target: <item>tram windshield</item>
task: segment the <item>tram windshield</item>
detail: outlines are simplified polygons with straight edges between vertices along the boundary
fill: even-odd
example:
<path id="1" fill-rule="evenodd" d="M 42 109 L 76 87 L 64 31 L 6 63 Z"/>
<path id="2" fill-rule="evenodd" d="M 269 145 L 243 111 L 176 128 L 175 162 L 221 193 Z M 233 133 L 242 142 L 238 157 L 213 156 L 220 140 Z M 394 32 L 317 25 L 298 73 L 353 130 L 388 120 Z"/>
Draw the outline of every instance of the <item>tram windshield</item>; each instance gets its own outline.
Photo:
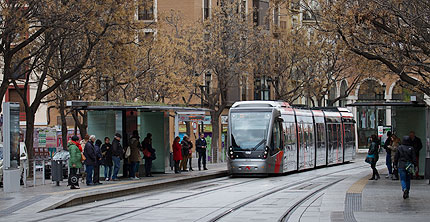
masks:
<path id="1" fill-rule="evenodd" d="M 238 151 L 248 151 L 263 150 L 265 146 L 267 139 L 267 134 L 269 127 L 271 116 L 271 112 L 242 112 L 240 113 L 232 113 L 230 122 L 231 124 L 231 137 L 233 150 Z"/>

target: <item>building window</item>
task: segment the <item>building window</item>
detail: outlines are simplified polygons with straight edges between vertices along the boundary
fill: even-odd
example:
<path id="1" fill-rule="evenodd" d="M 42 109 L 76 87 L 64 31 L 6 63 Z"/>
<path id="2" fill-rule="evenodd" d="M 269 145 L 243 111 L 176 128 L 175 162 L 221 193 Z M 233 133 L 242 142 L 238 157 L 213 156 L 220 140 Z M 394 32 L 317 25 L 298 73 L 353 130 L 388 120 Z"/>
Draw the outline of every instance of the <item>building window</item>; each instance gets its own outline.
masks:
<path id="1" fill-rule="evenodd" d="M 154 37 L 155 34 L 153 30 L 145 30 L 138 33 L 138 42 L 141 43 L 147 41 L 151 41 L 155 38 Z"/>
<path id="2" fill-rule="evenodd" d="M 263 77 L 257 77 L 255 80 L 254 85 L 254 89 L 255 93 L 254 98 L 256 100 L 270 100 L 270 84 L 269 84 L 271 80 L 270 78 L 266 76 L 261 76 Z"/>
<path id="3" fill-rule="evenodd" d="M 206 20 L 210 18 L 210 10 L 211 0 L 203 0 L 204 2 L 203 12 L 203 16 L 204 20 Z"/>
<path id="4" fill-rule="evenodd" d="M 287 22 L 285 21 L 280 21 L 280 27 L 283 31 L 284 30 L 287 28 Z"/>
<path id="5" fill-rule="evenodd" d="M 264 25 L 264 27 L 267 31 L 268 30 L 270 29 L 270 25 L 268 21 L 267 20 L 266 16 L 269 9 L 269 2 L 266 0 L 253 0 L 253 19 L 254 25 L 259 26 Z"/>
<path id="6" fill-rule="evenodd" d="M 138 20 L 154 20 L 154 0 L 140 0 L 139 4 L 138 5 Z"/>
<path id="7" fill-rule="evenodd" d="M 279 7 L 275 7 L 274 10 L 274 17 L 273 21 L 276 27 L 277 26 L 279 25 Z"/>

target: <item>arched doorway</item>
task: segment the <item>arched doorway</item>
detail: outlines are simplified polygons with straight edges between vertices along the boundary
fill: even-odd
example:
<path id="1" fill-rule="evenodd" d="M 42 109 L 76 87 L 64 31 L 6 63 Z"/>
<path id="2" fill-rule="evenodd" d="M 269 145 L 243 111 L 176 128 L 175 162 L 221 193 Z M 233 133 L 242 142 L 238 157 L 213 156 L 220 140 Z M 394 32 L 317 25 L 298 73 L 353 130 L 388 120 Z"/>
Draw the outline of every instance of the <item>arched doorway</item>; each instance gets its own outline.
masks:
<path id="1" fill-rule="evenodd" d="M 371 79 L 366 79 L 360 86 L 358 94 L 358 100 L 361 101 L 373 101 L 378 100 L 382 101 L 384 100 L 385 92 L 385 85 L 381 85 L 378 81 Z"/>
<path id="2" fill-rule="evenodd" d="M 360 148 L 368 148 L 369 143 L 369 139 L 372 134 L 378 134 L 378 126 L 386 126 L 386 107 L 370 106 L 361 106 L 357 108 L 357 114 L 358 146 Z M 358 93 L 358 102 L 385 102 L 385 92 L 386 86 L 378 81 L 371 79 L 366 79 L 360 86 Z"/>

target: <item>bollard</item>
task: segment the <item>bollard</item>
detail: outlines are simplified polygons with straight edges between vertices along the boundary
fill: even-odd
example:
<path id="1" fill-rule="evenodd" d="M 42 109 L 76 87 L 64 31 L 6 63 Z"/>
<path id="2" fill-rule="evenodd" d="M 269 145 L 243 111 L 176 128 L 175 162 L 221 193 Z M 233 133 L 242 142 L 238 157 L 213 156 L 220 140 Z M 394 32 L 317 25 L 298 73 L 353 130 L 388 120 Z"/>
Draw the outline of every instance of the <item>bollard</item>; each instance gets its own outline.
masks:
<path id="1" fill-rule="evenodd" d="M 24 188 L 27 188 L 27 165 L 26 167 L 27 163 L 27 160 L 22 161 L 24 162 L 24 166 L 23 167 L 24 171 L 23 174 L 23 178 Z"/>
<path id="2" fill-rule="evenodd" d="M 42 163 L 42 184 L 45 185 L 45 161 L 43 158 Z"/>

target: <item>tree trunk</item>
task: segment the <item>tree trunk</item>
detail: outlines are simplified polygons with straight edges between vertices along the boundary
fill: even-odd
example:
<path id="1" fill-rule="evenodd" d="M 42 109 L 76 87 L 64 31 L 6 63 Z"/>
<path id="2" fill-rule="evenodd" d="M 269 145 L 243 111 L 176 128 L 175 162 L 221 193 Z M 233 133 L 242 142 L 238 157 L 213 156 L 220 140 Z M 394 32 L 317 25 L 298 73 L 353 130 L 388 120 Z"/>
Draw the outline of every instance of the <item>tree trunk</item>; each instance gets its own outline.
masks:
<path id="1" fill-rule="evenodd" d="M 212 110 L 211 115 L 212 134 L 212 138 L 211 149 L 213 153 L 213 154 L 212 158 L 214 163 L 217 163 L 218 161 L 218 153 L 219 147 L 220 131 L 219 116 L 218 112 Z"/>
<path id="2" fill-rule="evenodd" d="M 79 129 L 79 131 L 82 139 L 87 133 L 87 122 L 88 118 L 87 113 L 85 110 L 84 113 L 78 112 L 72 112 L 72 116 L 73 116 L 75 123 Z M 79 114 L 81 114 L 82 118 L 82 124 L 79 119 Z"/>
<path id="3" fill-rule="evenodd" d="M 0 101 L 3 101 L 3 99 L 8 89 L 9 85 L 9 81 L 6 81 L 4 79 L 0 87 Z M 0 105 L 0 112 L 2 112 L 2 105 Z"/>
<path id="4" fill-rule="evenodd" d="M 34 127 L 35 115 L 33 111 L 32 113 L 30 108 L 26 108 L 26 121 L 25 144 L 27 151 L 29 163 L 29 176 L 30 178 L 33 174 L 33 164 L 31 164 L 31 160 L 33 160 L 34 162 L 35 157 L 34 153 L 34 149 L 33 145 L 34 141 Z"/>
<path id="5" fill-rule="evenodd" d="M 61 123 L 62 141 L 62 145 L 64 150 L 68 150 L 67 143 L 67 123 L 65 109 L 65 100 L 62 98 L 60 98 L 60 108 L 59 106 L 60 111 Z"/>

